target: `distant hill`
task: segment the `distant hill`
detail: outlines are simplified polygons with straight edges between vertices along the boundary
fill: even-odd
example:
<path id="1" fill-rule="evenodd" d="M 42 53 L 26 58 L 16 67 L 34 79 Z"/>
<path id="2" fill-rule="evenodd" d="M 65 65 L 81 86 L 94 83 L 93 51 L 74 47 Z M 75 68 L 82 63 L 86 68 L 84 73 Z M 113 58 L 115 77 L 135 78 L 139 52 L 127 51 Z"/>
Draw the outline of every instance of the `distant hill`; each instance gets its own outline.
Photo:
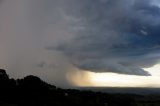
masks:
<path id="1" fill-rule="evenodd" d="M 79 90 L 71 89 L 64 89 L 58 88 L 43 81 L 39 78 L 35 76 L 31 75 L 27 76 L 22 79 L 10 79 L 5 70 L 1 69 L 0 70 L 0 106 L 160 106 L 160 95 L 158 94 L 141 95 L 128 93 L 111 93 L 111 92 L 115 92 L 115 88 L 108 88 L 108 92 L 110 89 L 110 93 L 106 93 L 98 92 L 98 90 L 91 88 L 83 89 Z M 117 90 L 120 88 L 116 88 Z M 89 90 L 92 89 L 93 91 Z"/>
<path id="2" fill-rule="evenodd" d="M 145 88 L 141 87 L 119 87 L 121 88 L 115 87 L 80 87 L 82 88 L 78 88 L 76 89 L 87 90 L 91 90 L 95 92 L 100 92 L 112 94 L 118 94 L 116 93 L 123 94 L 130 94 L 145 95 L 160 95 L 160 88 L 149 88 L 143 87 Z"/>

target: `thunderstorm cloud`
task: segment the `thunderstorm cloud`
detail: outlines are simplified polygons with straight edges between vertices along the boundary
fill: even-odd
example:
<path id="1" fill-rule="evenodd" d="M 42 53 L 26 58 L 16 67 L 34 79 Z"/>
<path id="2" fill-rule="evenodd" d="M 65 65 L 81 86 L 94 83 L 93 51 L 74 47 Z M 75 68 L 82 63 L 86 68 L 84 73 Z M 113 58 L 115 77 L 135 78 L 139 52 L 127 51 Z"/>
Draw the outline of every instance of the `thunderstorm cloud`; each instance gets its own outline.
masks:
<path id="1" fill-rule="evenodd" d="M 150 0 L 105 0 L 70 0 L 66 2 L 67 6 L 62 9 L 64 15 L 64 19 L 65 19 L 70 23 L 68 27 L 69 27 L 73 30 L 75 35 L 73 39 L 68 42 L 64 42 L 55 47 L 56 46 L 50 46 L 46 49 L 52 50 L 56 50 L 62 52 L 66 56 L 67 56 L 70 61 L 74 66 L 78 68 L 95 72 L 112 72 L 125 74 L 138 75 L 151 75 L 146 71 L 142 68 L 150 67 L 154 65 L 159 61 L 160 57 L 159 53 L 160 43 L 160 18 L 159 20 L 160 14 L 160 7 L 154 3 Z"/>
<path id="2" fill-rule="evenodd" d="M 144 68 L 151 67 L 154 65 L 159 63 L 160 57 L 160 5 L 159 0 L 0 0 L 0 68 L 5 68 L 11 77 L 20 78 L 30 74 L 37 75 L 47 82 L 66 87 L 67 81 L 66 75 L 71 71 L 77 70 L 87 70 L 93 72 L 112 72 L 120 74 L 148 76 L 151 75 L 150 72 L 144 70 Z"/>

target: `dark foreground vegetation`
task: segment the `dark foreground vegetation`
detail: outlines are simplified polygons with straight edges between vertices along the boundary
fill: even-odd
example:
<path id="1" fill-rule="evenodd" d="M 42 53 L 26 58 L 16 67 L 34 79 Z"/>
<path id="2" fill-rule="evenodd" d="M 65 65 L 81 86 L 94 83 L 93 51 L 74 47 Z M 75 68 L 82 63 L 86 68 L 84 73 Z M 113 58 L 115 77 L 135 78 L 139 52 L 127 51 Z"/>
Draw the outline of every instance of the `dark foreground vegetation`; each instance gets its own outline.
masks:
<path id="1" fill-rule="evenodd" d="M 96 92 L 88 91 L 84 91 L 69 89 L 62 89 L 58 88 L 55 86 L 48 84 L 44 82 L 39 78 L 31 75 L 26 77 L 22 79 L 15 80 L 13 79 L 9 79 L 8 74 L 7 76 L 6 71 L 1 69 L 0 72 L 0 106 L 160 106 L 160 95 L 146 95 L 126 94 L 111 94 Z"/>

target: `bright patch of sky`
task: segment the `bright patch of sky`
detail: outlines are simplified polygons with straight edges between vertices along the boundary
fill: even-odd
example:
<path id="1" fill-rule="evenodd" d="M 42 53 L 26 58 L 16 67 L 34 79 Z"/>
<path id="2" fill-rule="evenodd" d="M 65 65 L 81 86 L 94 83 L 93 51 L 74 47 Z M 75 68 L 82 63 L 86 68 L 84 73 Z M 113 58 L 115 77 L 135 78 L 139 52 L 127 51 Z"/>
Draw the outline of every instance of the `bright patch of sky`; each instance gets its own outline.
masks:
<path id="1" fill-rule="evenodd" d="M 152 0 L 152 4 L 156 6 L 160 7 L 160 0 Z"/>

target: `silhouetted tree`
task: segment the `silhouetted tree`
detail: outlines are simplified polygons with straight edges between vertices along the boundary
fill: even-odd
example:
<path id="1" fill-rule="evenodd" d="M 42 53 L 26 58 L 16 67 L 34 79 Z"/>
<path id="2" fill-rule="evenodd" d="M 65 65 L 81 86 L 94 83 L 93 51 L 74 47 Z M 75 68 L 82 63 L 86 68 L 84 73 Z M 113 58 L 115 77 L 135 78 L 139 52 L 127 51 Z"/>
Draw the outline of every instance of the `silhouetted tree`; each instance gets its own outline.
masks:
<path id="1" fill-rule="evenodd" d="M 5 70 L 1 69 L 0 70 L 0 88 L 8 88 L 9 84 L 9 79 L 8 75 L 7 75 Z"/>
<path id="2" fill-rule="evenodd" d="M 128 94 L 109 94 L 96 92 L 90 91 L 83 91 L 71 89 L 66 89 L 56 88 L 56 87 L 46 83 L 39 78 L 35 76 L 31 75 L 27 76 L 22 79 L 14 80 L 15 79 L 10 79 L 5 70 L 1 69 L 0 70 L 0 106 L 137 106 L 137 103 L 144 105 L 146 101 L 146 105 L 143 106 L 150 106 L 152 102 L 147 103 L 146 99 L 144 96 L 140 96 Z M 160 100 L 156 101 L 154 106 L 160 106 Z M 139 98 L 143 98 L 143 100 L 137 101 L 135 100 Z M 156 97 L 153 98 L 160 98 L 160 95 Z"/>

